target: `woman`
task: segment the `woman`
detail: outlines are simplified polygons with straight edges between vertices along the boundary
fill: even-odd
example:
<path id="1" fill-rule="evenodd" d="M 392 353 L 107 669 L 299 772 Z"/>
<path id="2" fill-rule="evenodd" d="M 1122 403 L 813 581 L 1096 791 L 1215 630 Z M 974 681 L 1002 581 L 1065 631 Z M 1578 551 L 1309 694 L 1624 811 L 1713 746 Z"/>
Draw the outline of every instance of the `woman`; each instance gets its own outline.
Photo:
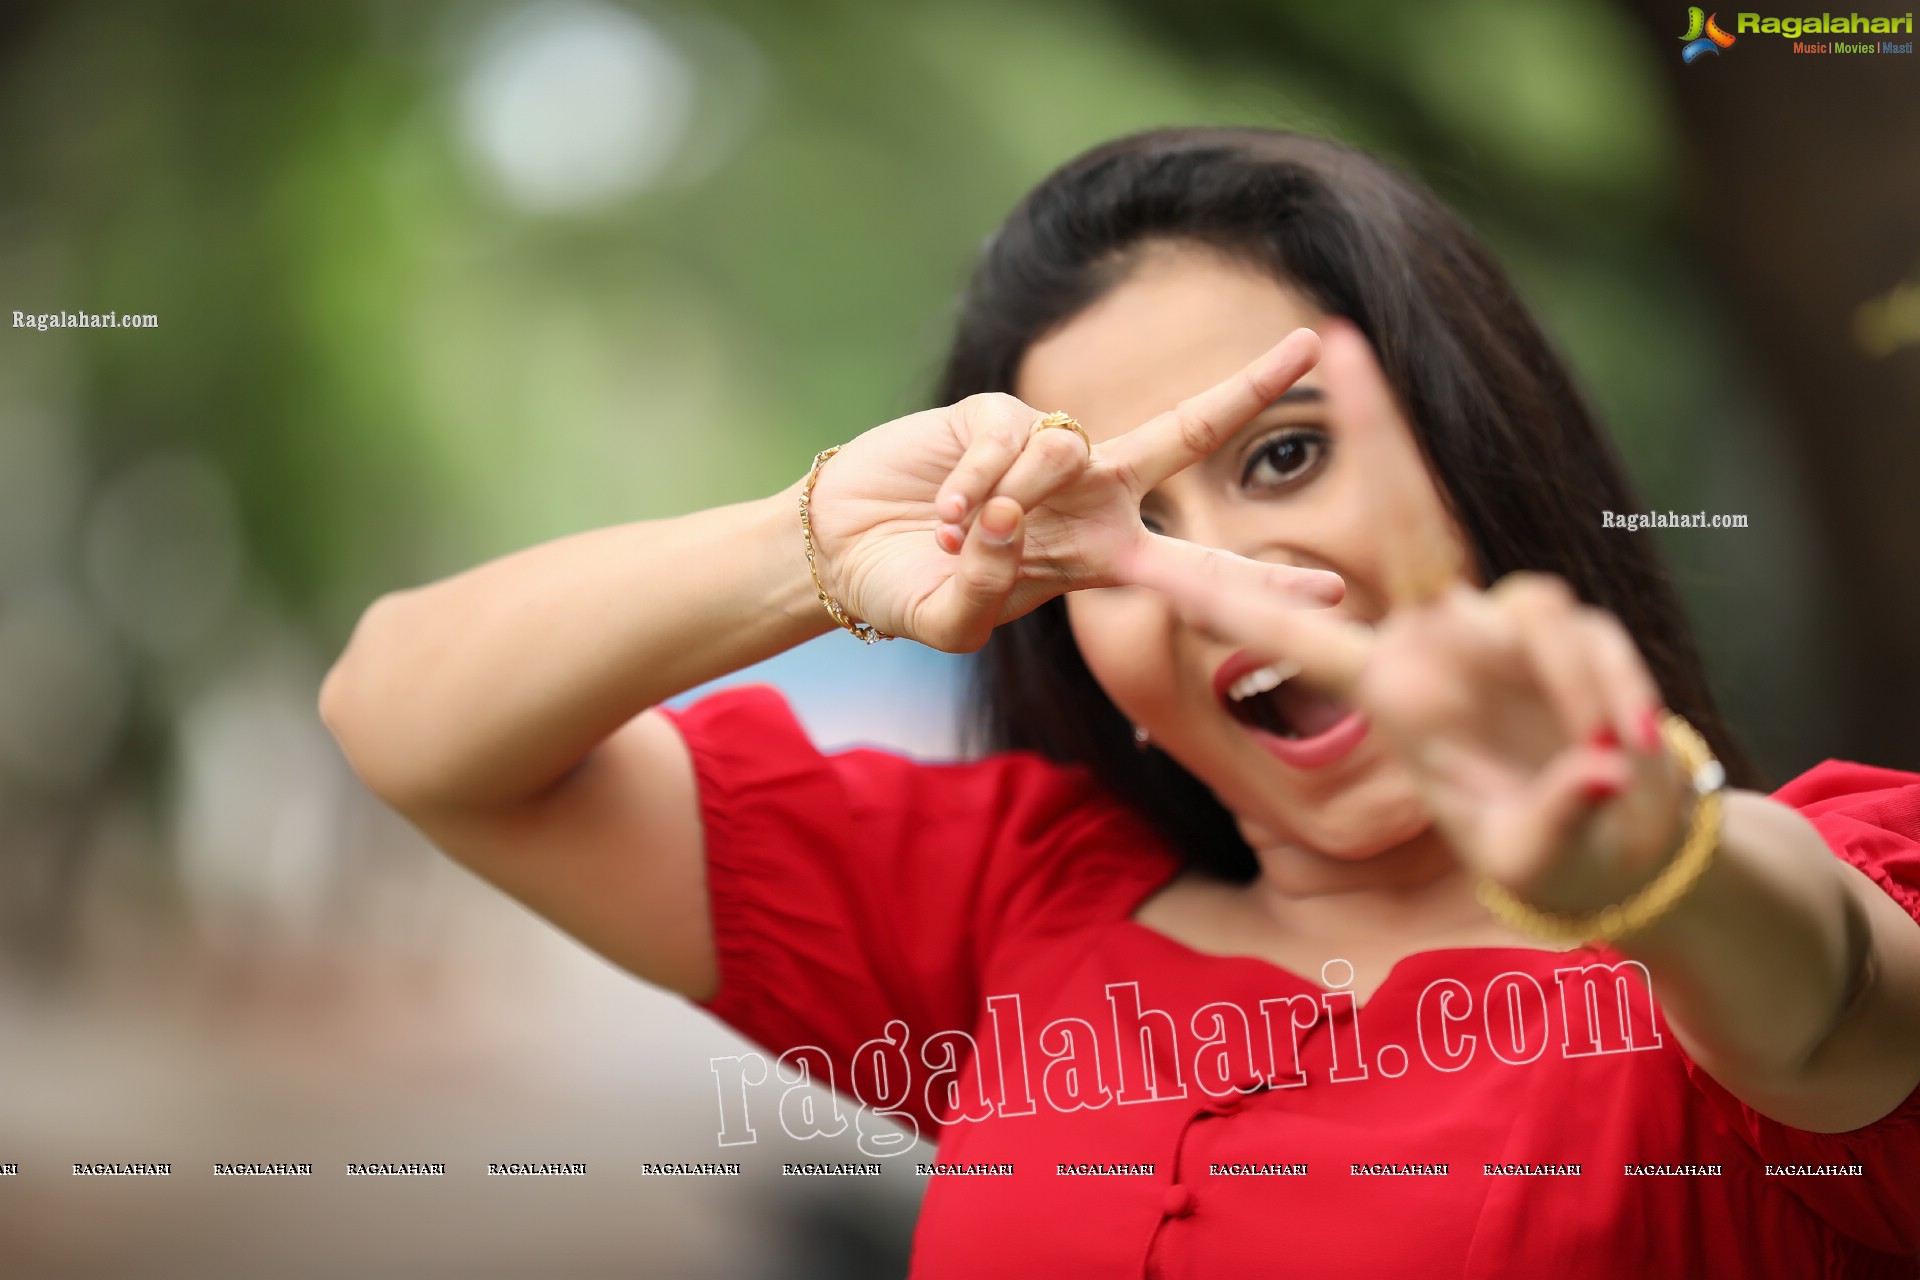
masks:
<path id="1" fill-rule="evenodd" d="M 1920 777 L 1831 762 L 1766 797 L 1720 722 L 1670 590 L 1643 539 L 1602 527 L 1601 511 L 1637 511 L 1619 464 L 1499 270 L 1430 195 L 1378 162 L 1329 143 L 1255 130 L 1172 130 L 1125 139 L 1075 159 L 1028 196 L 983 253 L 936 408 L 861 433 L 775 498 L 573 536 L 375 603 L 325 684 L 321 711 L 365 781 L 456 858 L 637 975 L 696 1000 L 813 1078 L 941 1143 L 916 1240 L 914 1275 L 1912 1275 L 1920 1216 Z M 674 712 L 660 702 L 835 627 L 983 654 L 984 757 L 935 766 L 868 749 L 821 755 L 770 688 L 731 689 Z"/>

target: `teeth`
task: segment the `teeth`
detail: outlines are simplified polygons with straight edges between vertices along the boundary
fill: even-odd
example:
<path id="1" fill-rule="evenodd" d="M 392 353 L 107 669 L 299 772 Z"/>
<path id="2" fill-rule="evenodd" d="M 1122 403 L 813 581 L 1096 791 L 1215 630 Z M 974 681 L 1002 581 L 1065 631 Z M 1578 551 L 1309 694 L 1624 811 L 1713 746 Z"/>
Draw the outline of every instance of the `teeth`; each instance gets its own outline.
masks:
<path id="1" fill-rule="evenodd" d="M 1283 661 L 1259 668 L 1243 675 L 1230 686 L 1228 694 L 1232 701 L 1237 702 L 1252 696 L 1272 689 L 1299 674 L 1301 669 L 1295 662 Z"/>

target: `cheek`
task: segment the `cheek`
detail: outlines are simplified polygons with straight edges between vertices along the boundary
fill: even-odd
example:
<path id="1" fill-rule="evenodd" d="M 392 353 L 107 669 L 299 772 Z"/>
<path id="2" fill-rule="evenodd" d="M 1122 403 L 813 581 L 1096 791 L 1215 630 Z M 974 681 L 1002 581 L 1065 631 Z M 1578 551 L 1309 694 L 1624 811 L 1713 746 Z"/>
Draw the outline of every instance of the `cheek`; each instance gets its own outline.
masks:
<path id="1" fill-rule="evenodd" d="M 1391 602 L 1388 596 L 1398 574 L 1439 554 L 1443 562 L 1458 564 L 1469 580 L 1477 586 L 1477 556 L 1409 441 L 1405 452 L 1375 463 L 1369 471 L 1348 468 L 1313 495 L 1315 506 L 1301 512 L 1303 524 L 1315 531 L 1314 551 L 1327 565 L 1348 577 L 1348 605 L 1365 613 L 1383 614 Z"/>
<path id="2" fill-rule="evenodd" d="M 1089 671 L 1116 706 L 1132 720 L 1148 719 L 1171 694 L 1171 618 L 1167 608 L 1154 593 L 1138 587 L 1117 587 L 1072 592 L 1065 598 L 1070 628 Z"/>

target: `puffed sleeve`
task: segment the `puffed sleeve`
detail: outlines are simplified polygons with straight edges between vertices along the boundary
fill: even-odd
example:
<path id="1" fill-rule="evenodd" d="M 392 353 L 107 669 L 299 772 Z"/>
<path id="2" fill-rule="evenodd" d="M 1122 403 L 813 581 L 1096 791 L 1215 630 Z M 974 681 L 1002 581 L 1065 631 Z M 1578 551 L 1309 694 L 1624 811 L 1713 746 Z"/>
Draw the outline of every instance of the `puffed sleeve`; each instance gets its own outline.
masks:
<path id="1" fill-rule="evenodd" d="M 720 691 L 682 708 L 663 708 L 689 746 L 697 781 L 721 985 L 705 1008 L 774 1055 L 807 1045 L 825 1054 L 838 1088 L 873 1106 L 879 1086 L 860 1047 L 904 1029 L 913 1075 L 924 1071 L 917 1046 L 936 1032 L 974 1031 L 984 962 L 1009 940 L 1030 938 L 1079 912 L 1120 911 L 1172 874 L 1171 854 L 1083 771 L 1019 751 L 962 763 L 931 763 L 868 747 L 823 753 L 813 744 L 776 688 L 751 684 Z M 920 1089 L 898 1104 L 929 1137 L 938 1129 Z"/>
<path id="2" fill-rule="evenodd" d="M 1849 1132 L 1825 1134 L 1796 1129 L 1765 1117 L 1733 1096 L 1689 1059 L 1686 1068 L 1695 1084 L 1769 1165 L 1863 1166 L 1863 1176 L 1794 1176 L 1789 1188 L 1832 1226 L 1873 1249 L 1920 1257 L 1920 1088 L 1879 1121 Z M 1916 920 L 1920 922 L 1920 775 L 1829 760 L 1781 789 L 1774 798 L 1801 810 L 1837 856 L 1859 868 Z"/>

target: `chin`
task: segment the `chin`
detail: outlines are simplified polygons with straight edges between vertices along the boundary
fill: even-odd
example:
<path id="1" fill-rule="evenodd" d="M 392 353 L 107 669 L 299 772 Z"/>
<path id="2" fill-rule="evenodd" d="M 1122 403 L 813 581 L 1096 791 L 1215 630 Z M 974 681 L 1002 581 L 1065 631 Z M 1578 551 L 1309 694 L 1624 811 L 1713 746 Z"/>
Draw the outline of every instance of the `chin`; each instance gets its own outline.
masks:
<path id="1" fill-rule="evenodd" d="M 1414 840 L 1430 830 L 1433 820 L 1405 777 L 1377 777 L 1330 798 L 1266 804 L 1260 820 L 1239 819 L 1238 825 L 1244 839 L 1257 846 L 1261 832 L 1334 860 L 1361 862 Z"/>

